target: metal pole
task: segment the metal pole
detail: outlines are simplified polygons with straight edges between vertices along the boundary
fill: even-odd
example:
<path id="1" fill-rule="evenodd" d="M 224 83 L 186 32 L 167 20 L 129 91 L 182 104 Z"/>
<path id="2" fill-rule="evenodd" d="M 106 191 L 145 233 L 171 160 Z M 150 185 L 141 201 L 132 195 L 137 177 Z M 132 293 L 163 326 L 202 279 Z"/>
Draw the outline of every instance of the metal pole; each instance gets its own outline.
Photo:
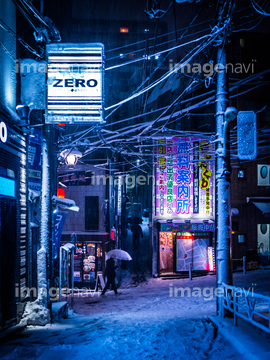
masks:
<path id="1" fill-rule="evenodd" d="M 61 285 L 62 275 L 62 248 L 60 245 L 59 254 L 59 297 L 58 301 L 61 302 L 61 289 L 62 283 Z"/>
<path id="2" fill-rule="evenodd" d="M 114 194 L 113 189 L 114 191 L 113 184 L 114 180 L 112 177 L 112 173 L 111 169 L 112 169 L 111 165 L 111 161 L 112 160 L 108 159 L 109 167 L 109 234 L 110 234 L 111 229 L 115 221 L 114 212 Z M 112 249 L 112 242 L 109 235 L 109 251 L 110 250 Z"/>
<path id="3" fill-rule="evenodd" d="M 71 309 L 73 309 L 74 305 L 74 247 L 72 247 L 71 256 L 71 284 L 72 288 L 71 305 Z"/>
<path id="4" fill-rule="evenodd" d="M 50 222 L 50 204 L 51 198 L 50 175 L 50 149 L 49 142 L 50 130 L 47 124 L 43 126 L 42 137 L 41 153 L 42 159 L 42 175 L 41 198 L 41 210 L 40 233 L 40 248 L 38 252 L 38 262 L 37 266 L 38 270 L 37 272 L 38 282 L 38 297 L 45 307 L 49 306 L 48 301 L 48 282 L 47 284 L 48 276 L 48 267 L 49 247 L 50 229 L 51 231 Z"/>
<path id="5" fill-rule="evenodd" d="M 223 150 L 223 145 L 226 150 L 226 139 L 223 138 L 224 134 L 223 132 L 225 123 L 224 119 L 224 115 L 228 102 L 228 97 L 226 75 L 226 34 L 220 34 L 220 43 L 217 48 L 217 64 L 219 64 L 219 68 L 217 72 L 216 85 L 216 137 L 217 141 L 216 152 L 216 179 L 217 201 L 217 245 L 216 249 L 217 253 L 217 284 L 220 295 L 223 283 L 228 284 L 232 284 L 232 280 L 230 258 L 230 238 L 229 205 L 230 173 L 228 169 L 228 152 Z M 224 11 L 224 1 L 220 1 L 218 18 L 220 26 L 222 22 Z M 222 296 L 217 296 L 217 311 L 219 316 L 221 316 L 222 304 Z"/>
<path id="6" fill-rule="evenodd" d="M 31 225 L 32 219 L 32 211 L 33 213 L 32 207 L 32 203 L 29 199 L 29 193 L 28 176 L 27 178 L 27 200 L 28 204 L 27 217 L 27 221 L 28 243 L 28 255 L 29 253 L 28 260 L 28 274 L 29 288 L 31 289 L 33 286 L 33 246 L 32 229 Z M 26 138 L 26 172 L 28 175 L 29 171 L 29 160 L 28 162 L 29 154 L 29 136 L 27 133 Z M 33 295 L 31 291 L 30 300 L 33 301 Z"/>

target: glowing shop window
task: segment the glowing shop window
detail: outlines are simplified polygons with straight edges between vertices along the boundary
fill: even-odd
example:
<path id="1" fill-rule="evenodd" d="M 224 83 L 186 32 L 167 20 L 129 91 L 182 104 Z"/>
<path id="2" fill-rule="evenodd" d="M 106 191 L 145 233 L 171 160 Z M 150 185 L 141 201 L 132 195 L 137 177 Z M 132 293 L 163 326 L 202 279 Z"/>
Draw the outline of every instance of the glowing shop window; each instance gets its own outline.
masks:
<path id="1" fill-rule="evenodd" d="M 15 197 L 15 182 L 14 180 L 2 177 L 0 177 L 0 195 Z"/>

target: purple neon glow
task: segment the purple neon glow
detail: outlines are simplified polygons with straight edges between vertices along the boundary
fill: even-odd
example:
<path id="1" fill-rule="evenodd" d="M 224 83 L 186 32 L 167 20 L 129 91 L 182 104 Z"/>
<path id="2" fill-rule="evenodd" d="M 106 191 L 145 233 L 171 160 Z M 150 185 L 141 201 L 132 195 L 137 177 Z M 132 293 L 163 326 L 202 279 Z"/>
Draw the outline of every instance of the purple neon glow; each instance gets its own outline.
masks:
<path id="1" fill-rule="evenodd" d="M 213 162 L 214 158 L 214 144 L 209 139 L 192 137 L 173 137 L 169 138 L 159 139 L 157 143 L 156 187 L 156 216 L 175 217 L 184 217 L 189 216 L 201 218 L 213 216 L 213 186 L 214 166 Z"/>

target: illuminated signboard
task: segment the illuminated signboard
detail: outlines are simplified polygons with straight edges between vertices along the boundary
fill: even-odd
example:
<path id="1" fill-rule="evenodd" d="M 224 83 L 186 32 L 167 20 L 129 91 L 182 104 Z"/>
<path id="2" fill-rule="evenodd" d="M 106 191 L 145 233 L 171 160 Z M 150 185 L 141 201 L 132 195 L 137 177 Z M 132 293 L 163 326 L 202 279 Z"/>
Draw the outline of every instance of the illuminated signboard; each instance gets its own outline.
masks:
<path id="1" fill-rule="evenodd" d="M 214 167 L 214 143 L 209 139 L 190 137 L 171 137 L 157 140 L 157 150 L 156 154 L 157 158 L 156 173 L 156 216 L 187 218 L 193 217 L 202 218 L 210 218 L 214 216 L 214 196 L 213 189 Z"/>
<path id="2" fill-rule="evenodd" d="M 1 177 L 0 175 L 0 195 L 10 196 L 11 197 L 15 197 L 15 180 L 7 178 Z"/>
<path id="3" fill-rule="evenodd" d="M 208 247 L 208 255 L 209 267 L 209 271 L 215 271 L 215 267 L 213 253 L 213 247 Z"/>
<path id="4" fill-rule="evenodd" d="M 2 120 L 0 123 L 0 142 L 6 143 L 8 135 L 7 126 Z"/>
<path id="5" fill-rule="evenodd" d="M 46 123 L 51 124 L 57 123 L 76 124 L 88 124 L 103 123 L 104 111 L 104 45 L 99 43 L 85 43 L 79 44 L 69 43 L 57 44 L 50 44 L 46 46 L 48 66 L 47 75 L 47 98 Z"/>

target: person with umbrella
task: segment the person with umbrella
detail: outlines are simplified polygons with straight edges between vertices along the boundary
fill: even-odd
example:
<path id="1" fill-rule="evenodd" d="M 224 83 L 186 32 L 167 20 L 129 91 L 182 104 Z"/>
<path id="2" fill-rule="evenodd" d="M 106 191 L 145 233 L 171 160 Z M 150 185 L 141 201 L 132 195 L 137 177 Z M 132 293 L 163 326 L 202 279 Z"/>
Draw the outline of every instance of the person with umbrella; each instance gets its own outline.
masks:
<path id="1" fill-rule="evenodd" d="M 107 277 L 107 281 L 105 287 L 100 295 L 105 296 L 106 292 L 110 285 L 112 285 L 112 289 L 113 289 L 116 295 L 120 294 L 117 290 L 115 282 L 115 278 L 116 274 L 115 270 L 118 266 L 115 266 L 114 259 L 125 260 L 129 261 L 133 259 L 131 257 L 126 251 L 119 249 L 113 249 L 107 253 L 108 259 L 106 262 L 106 267 L 105 274 Z"/>
<path id="2" fill-rule="evenodd" d="M 102 292 L 101 295 L 104 296 L 106 292 L 110 285 L 111 285 L 115 293 L 115 295 L 118 295 L 117 289 L 115 281 L 116 271 L 114 270 L 118 267 L 116 266 L 114 261 L 115 257 L 113 254 L 106 262 L 105 276 L 107 277 L 107 281 L 105 287 Z"/>

